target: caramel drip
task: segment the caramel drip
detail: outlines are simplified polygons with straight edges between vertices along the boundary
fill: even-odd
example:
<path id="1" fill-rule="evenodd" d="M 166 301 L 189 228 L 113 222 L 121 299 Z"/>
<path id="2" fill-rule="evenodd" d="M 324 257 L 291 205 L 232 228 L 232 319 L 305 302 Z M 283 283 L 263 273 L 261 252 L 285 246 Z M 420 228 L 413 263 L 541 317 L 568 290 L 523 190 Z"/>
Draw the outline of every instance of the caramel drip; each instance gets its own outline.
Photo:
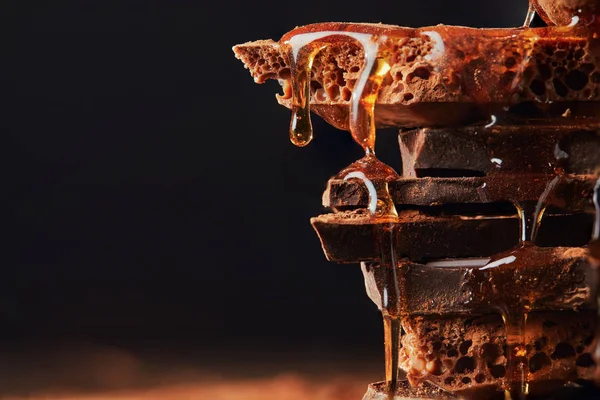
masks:
<path id="1" fill-rule="evenodd" d="M 600 177 L 596 183 L 593 197 L 593 201 L 595 208 L 595 220 L 593 232 L 592 237 L 593 240 L 600 240 Z"/>
<path id="2" fill-rule="evenodd" d="M 288 57 L 290 61 L 290 68 L 292 85 L 292 117 L 290 125 L 290 139 L 294 145 L 301 147 L 306 146 L 313 138 L 313 132 L 310 114 L 310 77 L 313 62 L 315 57 L 323 47 L 318 45 L 314 42 L 310 42 L 300 48 L 290 46 Z"/>
<path id="3" fill-rule="evenodd" d="M 535 10 L 532 4 L 530 4 L 527 12 L 525 20 L 523 26 L 527 28 L 530 27 L 536 15 Z"/>
<path id="4" fill-rule="evenodd" d="M 373 153 L 367 150 L 367 154 L 361 159 L 352 164 L 338 174 L 338 179 L 348 180 L 357 179 L 363 182 L 369 194 L 368 209 L 372 218 L 378 223 L 378 231 L 377 243 L 380 247 L 380 266 L 362 266 L 366 280 L 369 274 L 374 275 L 375 285 L 380 293 L 380 298 L 372 298 L 378 305 L 382 313 L 384 322 L 385 366 L 385 377 L 388 397 L 393 398 L 399 378 L 399 358 L 401 347 L 402 331 L 400 312 L 405 291 L 403 287 L 403 281 L 400 276 L 398 258 L 396 252 L 396 227 L 398 220 L 398 214 L 390 192 L 388 182 L 399 178 L 398 174 L 390 167 L 378 160 Z"/>
<path id="5" fill-rule="evenodd" d="M 361 263 L 361 269 L 364 275 L 366 291 L 369 297 L 377 306 L 382 313 L 384 325 L 385 369 L 385 379 L 388 395 L 392 397 L 397 388 L 400 377 L 400 354 L 402 347 L 402 337 L 403 333 L 400 316 L 402 294 L 404 290 L 403 281 L 400 277 L 395 250 L 395 230 L 393 224 L 382 224 L 379 234 L 381 249 L 381 263 Z M 392 268 L 392 263 L 396 263 L 396 268 Z"/>
<path id="6" fill-rule="evenodd" d="M 525 331 L 529 308 L 523 305 L 520 307 L 500 307 L 501 313 L 505 325 L 506 347 L 507 371 L 506 379 L 507 381 L 506 394 L 512 398 L 515 397 L 519 399 L 524 398 L 529 394 L 529 374 L 527 362 L 528 358 L 528 351 L 525 344 Z M 514 396 L 512 392 L 516 391 Z"/>
<path id="7" fill-rule="evenodd" d="M 528 202 L 516 202 L 514 203 L 518 213 L 520 221 L 520 229 L 521 233 L 520 242 L 523 243 L 528 241 L 534 243 L 540 227 L 544 213 L 547 207 L 549 198 L 554 191 L 559 182 L 565 177 L 563 173 L 557 175 L 547 184 L 545 189 L 538 199 L 537 203 L 533 204 Z"/>
<path id="8" fill-rule="evenodd" d="M 394 169 L 377 159 L 373 153 L 368 153 L 364 157 L 350 165 L 340 172 L 335 178 L 341 180 L 357 179 L 363 182 L 368 191 L 369 197 L 369 203 L 368 208 L 372 217 L 377 218 L 378 222 L 386 221 L 391 222 L 395 222 L 399 217 L 389 190 L 388 182 L 401 178 L 394 170 Z"/>
<path id="9" fill-rule="evenodd" d="M 364 63 L 358 80 L 353 90 L 350 104 L 349 123 L 351 133 L 355 141 L 360 144 L 367 153 L 373 153 L 374 149 L 376 131 L 374 119 L 374 106 L 383 78 L 391 68 L 385 60 L 377 57 L 380 41 L 385 38 L 365 33 L 334 31 L 321 31 L 294 35 L 284 43 L 288 48 L 288 57 L 290 62 L 292 85 L 292 118 L 290 126 L 290 139 L 296 146 L 305 146 L 312 140 L 313 134 L 310 116 L 310 86 L 312 65 L 315 57 L 319 51 L 331 43 L 333 37 L 347 39 L 351 41 L 360 43 L 364 51 Z"/>
<path id="10" fill-rule="evenodd" d="M 374 153 L 374 149 L 376 137 L 376 130 L 374 114 L 374 108 L 377 97 L 383 78 L 390 70 L 390 66 L 384 59 L 380 58 L 373 59 L 376 55 L 376 51 L 365 52 L 366 61 L 363 68 L 363 72 L 352 95 L 352 99 L 350 117 L 350 131 L 355 141 L 362 146 L 367 153 Z M 364 72 L 368 71 L 368 75 Z"/>
<path id="11" fill-rule="evenodd" d="M 505 381 L 506 398 L 525 398 L 529 392 L 529 370 L 527 361 L 529 357 L 525 336 L 527 319 L 532 305 L 549 291 L 560 290 L 552 280 L 540 283 L 535 276 L 535 272 L 542 264 L 550 270 L 557 261 L 534 244 L 546 209 L 558 185 L 565 176 L 561 172 L 549 181 L 537 201 L 524 201 L 512 200 L 518 212 L 520 224 L 519 244 L 515 249 L 496 255 L 483 267 L 471 270 L 467 273 L 465 283 L 471 294 L 469 302 L 476 308 L 480 306 L 487 309 L 494 308 L 500 312 L 505 326 L 507 371 Z"/>
<path id="12" fill-rule="evenodd" d="M 526 346 L 525 330 L 528 314 L 532 301 L 525 296 L 520 296 L 513 308 L 507 308 L 501 313 L 505 324 L 507 349 L 507 376 L 510 384 L 510 379 L 517 386 L 519 398 L 525 396 L 529 393 L 529 375 L 527 363 L 528 353 Z M 527 253 L 529 246 L 535 246 L 535 242 L 543 216 L 548 204 L 548 198 L 554 191 L 558 183 L 565 177 L 562 173 L 553 178 L 547 185 L 544 191 L 539 198 L 534 208 L 531 204 L 521 203 L 516 204 L 520 219 L 521 232 L 520 247 L 516 252 Z M 528 263 L 527 258 L 519 255 L 516 262 Z M 527 266 L 515 264 L 515 269 L 524 268 Z"/>
<path id="13" fill-rule="evenodd" d="M 388 397 L 393 398 L 398 385 L 400 369 L 399 364 L 399 356 L 401 349 L 401 342 L 402 330 L 400 318 L 384 311 L 383 315 L 384 327 L 385 362 L 385 374 L 386 390 L 388 394 Z"/>
<path id="14" fill-rule="evenodd" d="M 506 381 L 506 390 L 516 392 L 513 397 L 524 398 L 529 394 L 529 372 L 527 363 L 528 357 L 525 334 L 528 315 L 532 302 L 535 298 L 535 294 L 531 293 L 531 299 L 527 296 L 518 296 L 514 298 L 501 300 L 498 305 L 505 325 L 507 370 Z M 531 247 L 535 247 L 535 242 L 544 213 L 548 203 L 548 198 L 564 175 L 560 174 L 553 178 L 548 184 L 535 205 L 529 202 L 515 202 L 519 217 L 521 230 L 520 245 L 517 250 L 512 253 L 515 260 L 513 267 L 515 272 L 513 284 L 518 284 L 521 269 L 527 268 L 529 264 L 536 263 L 535 256 L 531 254 Z M 491 271 L 492 279 L 494 279 L 494 271 Z M 504 279 L 503 283 L 512 284 Z M 500 286 L 499 291 L 503 291 Z"/>
<path id="15" fill-rule="evenodd" d="M 592 234 L 592 240 L 589 247 L 590 248 L 589 261 L 594 268 L 595 266 L 596 276 L 598 276 L 598 271 L 600 268 L 600 177 L 596 183 L 594 191 L 593 200 L 595 211 L 595 217 L 594 226 Z M 595 347 L 593 352 L 593 356 L 596 363 L 594 375 L 597 383 L 600 383 L 600 326 L 598 326 L 595 338 Z M 600 285 L 596 279 L 597 312 L 600 321 Z"/>
<path id="16" fill-rule="evenodd" d="M 392 397 L 397 387 L 399 368 L 399 357 L 401 342 L 401 328 L 398 310 L 402 296 L 398 274 L 398 267 L 394 235 L 398 214 L 389 191 L 388 181 L 400 178 L 393 169 L 379 161 L 375 156 L 376 129 L 374 115 L 374 109 L 380 87 L 384 77 L 390 70 L 389 64 L 383 59 L 378 57 L 379 41 L 383 39 L 370 34 L 351 32 L 324 31 L 295 35 L 286 42 L 289 48 L 292 82 L 292 117 L 290 136 L 294 144 L 304 147 L 312 138 L 312 128 L 310 120 L 310 75 L 314 57 L 327 44 L 322 40 L 334 37 L 358 41 L 364 50 L 364 63 L 351 97 L 349 115 L 349 126 L 353 139 L 365 150 L 366 156 L 351 165 L 338 174 L 339 179 L 347 180 L 356 179 L 362 181 L 369 194 L 369 214 L 381 225 L 380 240 L 381 251 L 380 262 L 386 273 L 383 283 L 381 306 L 384 321 L 386 378 L 388 393 Z"/>
<path id="17" fill-rule="evenodd" d="M 382 225 L 381 240 L 381 263 L 384 267 L 386 272 L 384 283 L 384 291 L 389 294 L 382 311 L 384 320 L 385 358 L 386 362 L 386 368 L 385 366 L 388 397 L 393 398 L 396 391 L 400 371 L 399 366 L 399 358 L 402 345 L 402 329 L 400 315 L 405 291 L 403 285 L 404 281 L 399 279 L 399 265 L 396 252 L 395 229 L 395 223 L 391 223 Z"/>

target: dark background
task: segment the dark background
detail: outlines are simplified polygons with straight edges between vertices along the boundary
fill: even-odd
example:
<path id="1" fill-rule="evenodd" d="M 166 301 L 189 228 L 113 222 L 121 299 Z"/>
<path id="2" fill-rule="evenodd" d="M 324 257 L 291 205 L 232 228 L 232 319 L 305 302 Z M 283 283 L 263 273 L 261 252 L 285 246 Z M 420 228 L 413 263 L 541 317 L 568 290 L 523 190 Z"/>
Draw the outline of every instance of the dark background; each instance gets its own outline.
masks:
<path id="1" fill-rule="evenodd" d="M 2 146 L 5 150 L 4 209 L 8 214 L 3 230 L 0 288 L 0 338 L 8 343 L 39 341 L 50 343 L 83 340 L 134 349 L 208 348 L 225 356 L 226 364 L 253 352 L 284 354 L 325 349 L 332 355 L 353 353 L 382 358 L 382 331 L 379 313 L 366 297 L 359 266 L 327 263 L 308 219 L 326 211 L 319 204 L 328 178 L 362 155 L 348 134 L 329 127 L 318 117 L 313 118 L 315 139 L 306 149 L 295 148 L 288 140 L 289 111 L 276 103 L 277 82 L 257 86 L 230 49 L 233 45 L 251 40 L 279 37 L 299 24 L 329 21 L 381 22 L 415 27 L 440 23 L 479 26 L 518 26 L 524 20 L 527 4 L 525 0 L 313 1 L 58 1 L 45 4 L 22 4 L 2 9 L 10 30 L 3 52 L 2 94 L 6 100 L 0 115 Z M 388 164 L 400 165 L 394 132 L 381 135 L 377 152 Z"/>

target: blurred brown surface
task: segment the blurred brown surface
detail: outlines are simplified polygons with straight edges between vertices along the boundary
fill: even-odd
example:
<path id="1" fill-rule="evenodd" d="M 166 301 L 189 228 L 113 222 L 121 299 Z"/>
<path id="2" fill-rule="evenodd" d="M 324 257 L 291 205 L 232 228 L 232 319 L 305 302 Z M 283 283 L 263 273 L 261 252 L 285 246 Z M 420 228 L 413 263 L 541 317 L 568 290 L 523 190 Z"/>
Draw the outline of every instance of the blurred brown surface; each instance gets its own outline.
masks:
<path id="1" fill-rule="evenodd" d="M 33 399 L 38 400 L 99 400 L 104 399 L 127 400 L 190 400 L 209 399 L 224 400 L 340 400 L 361 399 L 366 391 L 367 385 L 361 377 L 346 376 L 333 378 L 326 382 L 319 382 L 299 375 L 289 374 L 270 378 L 224 381 L 196 384 L 184 384 L 148 389 L 109 391 L 103 391 L 91 394 L 47 393 L 35 394 L 25 397 L 13 396 L 3 397 L 7 400 Z"/>
<path id="2" fill-rule="evenodd" d="M 184 344 L 166 351 L 164 347 L 146 346 L 143 350 L 80 342 L 43 344 L 7 344 L 0 347 L 0 400 L 96 400 L 105 399 L 128 400 L 292 400 L 316 400 L 361 399 L 370 383 L 381 379 L 383 368 L 382 359 L 350 349 L 302 349 L 226 348 L 200 349 Z"/>

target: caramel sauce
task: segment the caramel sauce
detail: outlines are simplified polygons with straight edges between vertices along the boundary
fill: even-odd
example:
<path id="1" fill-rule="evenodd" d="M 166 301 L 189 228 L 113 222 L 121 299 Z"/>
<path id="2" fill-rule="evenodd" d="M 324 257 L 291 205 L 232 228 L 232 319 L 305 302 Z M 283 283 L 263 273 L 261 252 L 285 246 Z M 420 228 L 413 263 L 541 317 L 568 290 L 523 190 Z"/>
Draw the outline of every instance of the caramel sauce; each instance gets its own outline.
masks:
<path id="1" fill-rule="evenodd" d="M 595 209 L 595 218 L 592 239 L 589 246 L 589 261 L 592 267 L 596 269 L 596 271 L 600 270 L 600 177 L 596 183 L 593 197 L 593 201 Z M 595 347 L 593 354 L 596 364 L 600 366 L 600 329 L 596 332 Z M 598 317 L 600 320 L 600 290 L 596 292 L 597 297 Z M 595 373 L 595 377 L 596 383 L 600 384 L 600 367 L 597 367 Z"/>
<path id="2" fill-rule="evenodd" d="M 401 343 L 403 330 L 401 324 L 400 313 L 405 295 L 403 280 L 400 278 L 398 258 L 396 252 L 395 226 L 393 222 L 381 226 L 381 230 L 380 234 L 381 240 L 381 266 L 385 268 L 386 274 L 384 282 L 384 294 L 387 298 L 383 305 L 382 312 L 384 323 L 385 367 L 385 380 L 387 384 L 388 397 L 392 398 L 396 391 L 400 377 L 399 357 L 402 345 Z"/>
<path id="3" fill-rule="evenodd" d="M 369 194 L 368 211 L 378 227 L 377 243 L 373 243 L 380 248 L 380 265 L 362 265 L 363 270 L 372 269 L 378 269 L 380 276 L 376 285 L 381 288 L 381 299 L 374 299 L 380 306 L 384 322 L 385 368 L 385 378 L 388 395 L 391 399 L 396 391 L 400 373 L 399 358 L 401 346 L 402 330 L 399 310 L 402 306 L 404 296 L 403 281 L 400 277 L 398 258 L 396 252 L 396 238 L 395 233 L 398 220 L 398 213 L 389 190 L 389 182 L 401 178 L 392 168 L 378 160 L 367 146 L 367 154 L 361 159 L 352 164 L 340 172 L 337 177 L 344 180 L 357 179 L 365 185 Z M 368 126 L 368 119 L 363 121 L 363 129 Z"/>
<path id="4" fill-rule="evenodd" d="M 465 278 L 464 286 L 469 292 L 469 301 L 475 309 L 496 309 L 502 316 L 505 326 L 507 371 L 504 388 L 514 398 L 520 398 L 528 394 L 528 371 L 527 362 L 529 354 L 525 344 L 526 321 L 532 305 L 539 298 L 558 288 L 537 280 L 540 266 L 553 265 L 560 261 L 534 245 L 536 226 L 540 225 L 542 212 L 535 211 L 529 206 L 521 204 L 519 212 L 522 238 L 518 247 L 492 257 L 486 265 L 478 269 L 469 270 Z"/>
<path id="5" fill-rule="evenodd" d="M 529 394 L 529 370 L 527 361 L 531 355 L 526 346 L 525 334 L 528 315 L 532 305 L 540 298 L 560 289 L 559 286 L 540 282 L 536 276 L 541 267 L 560 265 L 560 259 L 534 245 L 546 208 L 553 198 L 557 185 L 566 178 L 562 168 L 564 157 L 560 152 L 552 152 L 552 145 L 535 148 L 535 156 L 528 160 L 522 151 L 508 150 L 501 158 L 493 157 L 490 161 L 498 167 L 496 174 L 500 179 L 496 182 L 501 188 L 488 187 L 479 189 L 479 196 L 487 197 L 486 191 L 502 190 L 505 199 L 513 203 L 517 211 L 520 223 L 519 244 L 516 248 L 492 257 L 486 265 L 478 269 L 472 269 L 466 276 L 464 286 L 470 294 L 470 300 L 475 307 L 495 309 L 501 314 L 505 327 L 507 372 L 504 387 L 506 398 L 523 399 Z M 545 171 L 548 181 L 543 192 L 539 193 L 537 202 L 521 200 L 519 192 L 503 186 L 501 177 L 515 170 L 520 171 L 526 170 L 536 164 L 540 165 L 534 169 L 541 171 Z"/>
<path id="6" fill-rule="evenodd" d="M 304 46 L 300 48 L 291 46 L 289 54 L 291 75 L 292 77 L 292 118 L 290 126 L 290 138 L 293 144 L 300 147 L 307 145 L 313 138 L 313 132 L 310 114 L 310 75 L 314 57 L 323 46 L 314 45 L 312 46 Z"/>
<path id="7" fill-rule="evenodd" d="M 536 13 L 534 6 L 530 3 L 526 16 L 523 26 L 524 27 L 530 27 L 535 17 Z"/>
<path id="8" fill-rule="evenodd" d="M 381 303 L 384 322 L 385 358 L 385 372 L 388 395 L 393 396 L 397 387 L 399 368 L 398 356 L 400 352 L 402 330 L 399 317 L 396 312 L 390 312 L 391 304 L 397 307 L 401 300 L 402 296 L 397 270 L 394 233 L 398 215 L 389 190 L 388 182 L 399 178 L 398 174 L 390 167 L 378 160 L 375 155 L 376 130 L 374 116 L 374 108 L 380 86 L 384 76 L 389 72 L 390 67 L 386 60 L 378 56 L 379 43 L 386 38 L 366 33 L 350 32 L 323 31 L 303 33 L 291 36 L 285 41 L 291 66 L 292 86 L 292 118 L 290 134 L 293 143 L 299 146 L 307 145 L 313 136 L 310 118 L 310 74 L 315 55 L 332 39 L 359 42 L 364 50 L 364 63 L 355 87 L 352 93 L 349 109 L 349 127 L 353 138 L 365 151 L 365 157 L 352 164 L 338 174 L 339 179 L 361 181 L 369 192 L 369 202 L 368 209 L 372 218 L 376 219 L 380 225 L 381 264 L 390 275 L 385 280 Z"/>
<path id="9" fill-rule="evenodd" d="M 593 240 L 600 240 L 600 177 L 596 183 L 594 190 L 593 201 L 595 209 L 595 220 L 593 232 L 592 237 Z M 599 253 L 597 258 L 600 259 L 600 255 Z"/>
<path id="10" fill-rule="evenodd" d="M 551 65 L 549 54 L 569 52 L 571 48 L 582 48 L 588 60 L 597 58 L 598 49 L 590 41 L 596 33 L 593 27 L 581 23 L 571 26 L 528 28 L 479 29 L 442 25 L 413 29 L 378 24 L 322 23 L 297 28 L 282 37 L 280 44 L 292 69 L 299 73 L 293 63 L 304 64 L 302 60 L 311 58 L 300 54 L 299 49 L 306 45 L 308 49 L 323 46 L 345 52 L 351 42 L 353 48 L 361 48 L 392 65 L 405 64 L 404 80 L 396 81 L 404 86 L 405 101 L 392 95 L 399 89 L 389 84 L 399 72 L 395 70 L 384 74 L 385 89 L 375 101 L 378 111 L 375 120 L 379 126 L 419 127 L 487 123 L 492 114 L 499 119 L 521 115 L 522 111 L 511 108 L 527 101 L 542 116 L 560 117 L 568 108 L 572 115 L 571 120 L 581 116 L 600 118 L 595 104 L 597 95 L 590 85 L 585 89 L 589 102 L 580 96 L 579 82 L 573 82 L 572 87 L 565 83 L 561 72 L 557 74 L 557 79 L 548 78 L 540 71 L 548 69 L 551 77 L 554 69 L 564 70 L 561 59 Z M 313 107 L 326 121 L 340 129 L 350 130 L 352 105 L 363 90 L 354 87 L 369 74 L 369 68 L 364 64 L 359 79 L 347 78 L 350 71 L 341 66 L 337 72 L 344 75 L 346 93 L 350 88 L 353 99 L 328 94 L 323 98 L 315 98 Z M 295 95 L 290 91 L 279 99 L 291 108 L 305 109 L 300 93 L 310 89 L 310 71 L 302 72 L 303 78 L 296 79 L 292 70 L 288 83 L 303 82 Z M 412 43 L 407 47 L 419 50 L 407 61 L 402 54 L 402 43 Z M 297 115 L 305 121 L 297 121 L 300 126 L 298 130 L 309 132 L 306 111 Z M 290 47 L 296 47 L 298 60 L 291 53 Z M 564 60 L 568 69 L 573 65 L 573 61 Z M 426 86 L 419 83 L 422 78 L 429 82 Z M 580 102 L 569 101 L 574 94 Z"/>
<path id="11" fill-rule="evenodd" d="M 363 147 L 367 153 L 374 153 L 375 137 L 374 106 L 383 77 L 389 72 L 390 67 L 385 59 L 378 57 L 379 43 L 387 37 L 359 32 L 315 31 L 291 35 L 283 42 L 287 46 L 292 80 L 292 118 L 290 130 L 290 136 L 293 143 L 299 146 L 304 146 L 312 140 L 313 133 L 310 118 L 310 92 L 311 70 L 314 58 L 322 48 L 336 41 L 345 40 L 353 43 L 358 42 L 364 50 L 364 64 L 361 70 L 359 78 L 352 93 L 349 116 L 349 127 L 354 140 Z"/>

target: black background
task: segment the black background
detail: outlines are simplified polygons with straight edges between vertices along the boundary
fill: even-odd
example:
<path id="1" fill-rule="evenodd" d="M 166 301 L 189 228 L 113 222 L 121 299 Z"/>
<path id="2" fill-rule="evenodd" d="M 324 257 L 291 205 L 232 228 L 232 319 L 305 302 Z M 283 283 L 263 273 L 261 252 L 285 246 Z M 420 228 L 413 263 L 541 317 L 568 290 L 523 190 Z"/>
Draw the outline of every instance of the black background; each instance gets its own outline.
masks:
<path id="1" fill-rule="evenodd" d="M 308 219 L 326 211 L 319 204 L 328 178 L 362 155 L 347 133 L 328 127 L 318 116 L 313 118 L 315 139 L 307 148 L 297 149 L 288 140 L 289 111 L 276 103 L 277 82 L 257 86 L 230 49 L 244 41 L 279 37 L 299 24 L 329 21 L 381 22 L 415 27 L 440 23 L 479 26 L 518 26 L 524 20 L 527 4 L 525 0 L 313 1 L 56 1 L 45 4 L 20 4 L 2 11 L 10 29 L 3 51 L 2 95 L 6 100 L 0 115 L 0 126 L 6 163 L 3 196 L 8 217 L 4 225 L 0 287 L 0 336 L 6 340 L 61 340 L 76 338 L 128 347 L 145 341 L 164 349 L 177 343 L 238 351 L 346 347 L 380 356 L 382 333 L 379 313 L 366 297 L 359 266 L 327 263 Z M 381 134 L 377 153 L 394 167 L 400 164 L 394 132 Z"/>

